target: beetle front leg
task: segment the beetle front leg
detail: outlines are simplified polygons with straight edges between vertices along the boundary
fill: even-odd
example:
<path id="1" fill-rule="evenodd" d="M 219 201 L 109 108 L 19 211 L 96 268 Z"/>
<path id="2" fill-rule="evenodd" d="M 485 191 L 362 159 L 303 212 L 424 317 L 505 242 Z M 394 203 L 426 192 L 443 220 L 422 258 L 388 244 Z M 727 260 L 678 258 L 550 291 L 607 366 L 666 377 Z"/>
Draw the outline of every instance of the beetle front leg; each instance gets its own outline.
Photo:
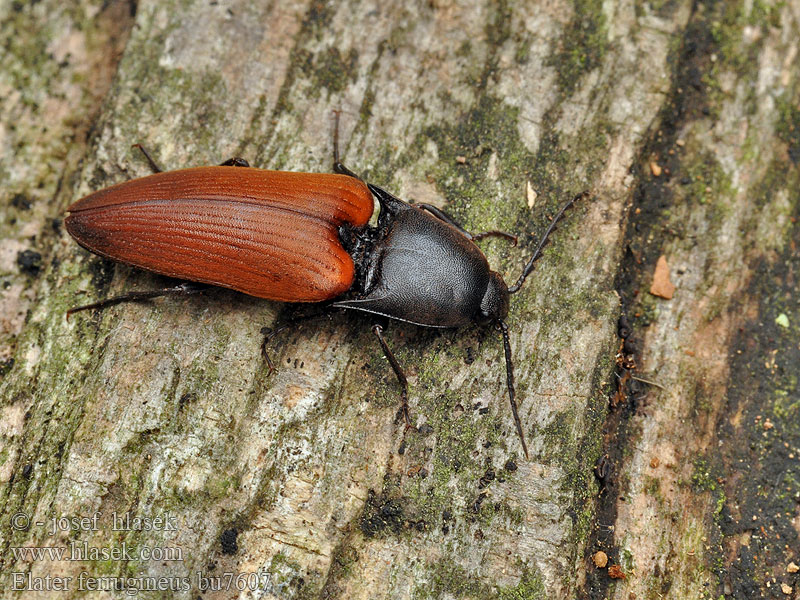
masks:
<path id="1" fill-rule="evenodd" d="M 407 429 L 412 428 L 409 412 L 408 399 L 408 384 L 407 379 L 402 368 L 389 347 L 383 336 L 383 328 L 377 324 L 372 327 L 372 332 L 376 335 L 386 357 L 389 361 L 392 368 L 401 386 L 401 408 L 406 424 Z"/>
<path id="2" fill-rule="evenodd" d="M 139 291 L 135 291 L 122 295 L 109 298 L 93 303 L 72 308 L 67 311 L 66 316 L 68 320 L 73 313 L 85 310 L 96 309 L 104 309 L 111 306 L 125 302 L 132 302 L 143 301 L 159 297 L 170 295 L 191 295 L 205 291 L 209 286 L 205 284 L 187 282 L 174 286 L 157 290 Z"/>
<path id="3" fill-rule="evenodd" d="M 468 232 L 449 215 L 437 207 L 427 203 L 419 203 L 414 205 L 421 209 L 425 210 L 439 219 L 455 228 L 466 237 L 474 242 L 488 237 L 500 237 L 510 241 L 516 247 L 518 238 L 514 235 L 509 233 L 497 230 L 492 230 L 475 234 Z"/>

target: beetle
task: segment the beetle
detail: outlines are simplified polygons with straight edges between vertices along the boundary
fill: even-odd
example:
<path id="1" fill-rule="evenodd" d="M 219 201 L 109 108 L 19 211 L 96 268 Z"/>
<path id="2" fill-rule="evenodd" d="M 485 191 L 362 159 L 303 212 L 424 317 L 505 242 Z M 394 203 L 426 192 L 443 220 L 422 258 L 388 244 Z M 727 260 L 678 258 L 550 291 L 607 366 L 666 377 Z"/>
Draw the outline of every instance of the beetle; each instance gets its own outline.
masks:
<path id="1" fill-rule="evenodd" d="M 497 230 L 471 235 L 446 213 L 429 204 L 411 204 L 364 180 L 344 166 L 338 156 L 338 112 L 334 134 L 334 174 L 317 174 L 274 171 L 251 168 L 245 159 L 233 158 L 219 165 L 163 172 L 144 148 L 137 144 L 155 173 L 94 192 L 68 206 L 65 228 L 79 244 L 95 254 L 164 275 L 190 282 L 158 290 L 132 292 L 68 310 L 67 316 L 78 311 L 173 294 L 189 294 L 203 289 L 194 284 L 221 286 L 258 297 L 285 302 L 323 302 L 334 307 L 432 328 L 457 328 L 473 323 L 493 325 L 502 333 L 509 401 L 524 455 L 529 456 L 517 407 L 507 318 L 510 296 L 521 289 L 555 226 L 570 206 L 588 192 L 581 193 L 563 205 L 551 222 L 515 284 L 508 287 L 500 274 L 492 270 L 475 241 L 491 235 L 516 241 L 516 237 Z M 380 323 L 371 327 L 401 386 L 401 410 L 410 428 L 407 378 L 385 339 Z M 368 224 L 374 208 L 373 196 L 381 205 L 376 227 Z M 262 343 L 262 353 L 273 370 L 266 349 L 269 332 Z"/>

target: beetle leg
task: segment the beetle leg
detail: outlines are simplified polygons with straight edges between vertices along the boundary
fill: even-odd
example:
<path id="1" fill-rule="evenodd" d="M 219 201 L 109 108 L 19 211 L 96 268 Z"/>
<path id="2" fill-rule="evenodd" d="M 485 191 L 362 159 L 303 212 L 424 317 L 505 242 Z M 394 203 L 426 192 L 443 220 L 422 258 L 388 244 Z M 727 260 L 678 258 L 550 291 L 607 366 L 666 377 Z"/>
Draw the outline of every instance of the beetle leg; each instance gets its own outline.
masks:
<path id="1" fill-rule="evenodd" d="M 267 347 L 272 339 L 285 330 L 302 322 L 323 316 L 331 317 L 331 311 L 326 309 L 330 307 L 324 306 L 322 310 L 311 314 L 303 314 L 296 316 L 293 314 L 289 316 L 286 323 L 275 329 L 268 327 L 263 327 L 260 332 L 264 337 L 261 346 L 261 353 L 263 358 L 267 364 L 269 370 L 267 376 L 269 377 L 276 369 L 267 351 Z"/>
<path id="2" fill-rule="evenodd" d="M 389 362 L 401 386 L 401 408 L 407 429 L 412 428 L 409 412 L 408 401 L 408 385 L 406 377 L 402 369 L 383 336 L 383 328 L 377 324 L 372 327 L 372 332 L 376 335 L 385 355 Z"/>
<path id="3" fill-rule="evenodd" d="M 523 432 L 520 418 L 518 414 L 518 409 L 515 396 L 514 376 L 510 342 L 507 324 L 501 320 L 497 320 L 497 326 L 503 337 L 504 349 L 506 364 L 507 385 L 512 413 L 517 431 L 526 459 L 530 458 L 529 457 L 528 451 Z"/>
<path id="4" fill-rule="evenodd" d="M 145 157 L 154 173 L 160 173 L 164 171 L 160 167 L 151 156 L 144 146 L 138 143 L 132 145 L 132 148 L 135 148 L 141 151 L 144 156 Z"/>
<path id="5" fill-rule="evenodd" d="M 67 311 L 66 315 L 67 319 L 74 313 L 85 310 L 96 309 L 104 309 L 111 306 L 125 302 L 134 302 L 147 300 L 168 295 L 189 295 L 205 291 L 209 286 L 202 284 L 187 282 L 174 286 L 157 290 L 141 291 L 135 291 L 122 295 L 109 298 L 93 303 L 72 308 Z"/>
<path id="6" fill-rule="evenodd" d="M 517 236 L 498 230 L 492 230 L 475 234 L 468 232 L 449 215 L 435 206 L 427 203 L 419 203 L 414 205 L 430 213 L 444 222 L 452 226 L 469 239 L 473 241 L 477 241 L 489 237 L 499 237 L 511 241 L 515 247 L 517 243 Z"/>
<path id="7" fill-rule="evenodd" d="M 513 234 L 498 230 L 488 230 L 490 231 L 483 232 L 476 234 L 472 234 L 472 241 L 478 241 L 487 237 L 499 237 L 507 240 L 511 242 L 513 246 L 516 246 L 518 241 L 518 237 Z"/>
<path id="8" fill-rule="evenodd" d="M 338 174 L 342 174 L 361 180 L 361 177 L 356 174 L 356 173 L 352 171 L 343 164 L 336 158 L 334 162 L 333 171 Z"/>
<path id="9" fill-rule="evenodd" d="M 132 148 L 138 149 L 144 156 L 153 171 L 157 173 L 163 172 L 163 170 L 155 161 L 143 145 L 137 143 L 132 145 Z M 233 157 L 220 164 L 220 166 L 250 167 L 249 163 L 246 159 L 239 157 Z"/>
<path id="10" fill-rule="evenodd" d="M 225 166 L 246 167 L 250 167 L 249 163 L 246 159 L 239 157 L 234 157 L 227 160 L 220 164 L 220 166 Z"/>
<path id="11" fill-rule="evenodd" d="M 339 125 L 341 110 L 334 110 L 335 119 L 334 124 L 333 147 L 334 145 L 334 158 L 333 171 L 338 174 L 343 174 L 364 181 L 356 173 L 352 171 L 343 164 L 340 159 L 339 148 Z"/>
<path id="12" fill-rule="evenodd" d="M 267 351 L 267 347 L 271 339 L 289 327 L 289 325 L 284 325 L 274 330 L 268 327 L 262 327 L 261 332 L 264 337 L 261 346 L 261 353 L 263 358 L 267 364 L 268 370 L 267 378 L 276 370 L 272 361 Z"/>

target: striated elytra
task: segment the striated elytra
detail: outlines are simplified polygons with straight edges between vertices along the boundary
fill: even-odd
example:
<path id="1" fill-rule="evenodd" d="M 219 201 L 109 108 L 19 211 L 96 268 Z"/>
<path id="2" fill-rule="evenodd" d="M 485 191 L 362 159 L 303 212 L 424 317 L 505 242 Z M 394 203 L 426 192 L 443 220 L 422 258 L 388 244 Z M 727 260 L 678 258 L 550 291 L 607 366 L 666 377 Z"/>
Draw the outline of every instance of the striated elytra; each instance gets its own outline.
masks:
<path id="1" fill-rule="evenodd" d="M 514 420 L 524 453 L 528 453 L 516 404 L 510 342 L 506 321 L 510 295 L 519 290 L 534 265 L 557 221 L 581 194 L 566 203 L 552 221 L 516 283 L 509 288 L 499 274 L 492 270 L 475 240 L 494 235 L 517 241 L 515 237 L 497 230 L 471 235 L 440 209 L 426 204 L 409 204 L 374 185 L 365 183 L 339 161 L 335 138 L 335 174 L 316 174 L 273 171 L 252 168 L 242 159 L 232 159 L 222 165 L 162 172 L 97 191 L 70 205 L 64 225 L 80 245 L 96 254 L 167 276 L 198 283 L 226 287 L 252 296 L 285 302 L 325 302 L 329 306 L 407 322 L 424 327 L 453 328 L 475 323 L 494 325 L 502 334 L 506 361 L 506 381 Z M 159 290 L 131 293 L 76 308 L 68 312 L 195 290 L 183 285 Z M 410 427 L 405 374 L 386 342 L 381 325 L 373 324 L 373 330 L 400 383 L 403 415 Z M 368 224 L 373 211 L 373 195 L 381 206 L 376 227 Z M 145 152 L 154 170 L 160 170 Z"/>
<path id="2" fill-rule="evenodd" d="M 226 287 L 257 297 L 287 302 L 320 302 L 341 295 L 352 287 L 355 273 L 353 260 L 340 243 L 337 230 L 345 223 L 356 228 L 366 225 L 373 211 L 373 199 L 365 183 L 346 175 L 292 173 L 219 165 L 163 172 L 112 186 L 89 195 L 70 206 L 64 223 L 69 233 L 85 248 L 100 255 L 171 277 Z"/>

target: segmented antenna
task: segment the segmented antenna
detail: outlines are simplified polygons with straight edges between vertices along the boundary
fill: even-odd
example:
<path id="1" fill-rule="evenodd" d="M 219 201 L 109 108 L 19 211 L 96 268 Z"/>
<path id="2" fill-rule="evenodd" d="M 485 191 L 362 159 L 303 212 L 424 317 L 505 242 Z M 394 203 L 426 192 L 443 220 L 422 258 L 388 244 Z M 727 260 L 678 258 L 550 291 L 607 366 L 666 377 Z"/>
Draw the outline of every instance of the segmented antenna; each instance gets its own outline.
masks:
<path id="1" fill-rule="evenodd" d="M 503 320 L 498 319 L 495 324 L 502 333 L 506 366 L 507 385 L 511 409 L 517 431 L 526 459 L 530 459 L 523 431 L 516 400 L 512 357 L 508 326 Z M 563 217 L 564 213 L 578 200 L 589 195 L 589 191 L 584 191 L 573 198 L 562 206 L 543 235 L 536 249 L 523 270 L 521 275 L 515 284 L 508 289 L 509 295 L 517 292 L 533 269 L 534 264 L 541 255 L 544 247 L 559 220 Z"/>
<path id="2" fill-rule="evenodd" d="M 508 289 L 509 294 L 516 293 L 522 286 L 525 280 L 532 271 L 535 262 L 540 256 L 550 234 L 551 234 L 559 220 L 563 217 L 564 213 L 578 200 L 589 196 L 589 191 L 584 191 L 577 195 L 566 203 L 562 207 L 551 222 L 548 228 L 543 235 L 537 247 L 516 283 Z"/>
<path id="3" fill-rule="evenodd" d="M 516 401 L 514 382 L 513 365 L 512 361 L 510 341 L 508 331 L 508 325 L 502 320 L 498 320 L 497 325 L 501 332 L 503 337 L 504 350 L 506 363 L 507 384 L 510 404 L 516 428 L 526 459 L 530 459 L 524 435 Z"/>

